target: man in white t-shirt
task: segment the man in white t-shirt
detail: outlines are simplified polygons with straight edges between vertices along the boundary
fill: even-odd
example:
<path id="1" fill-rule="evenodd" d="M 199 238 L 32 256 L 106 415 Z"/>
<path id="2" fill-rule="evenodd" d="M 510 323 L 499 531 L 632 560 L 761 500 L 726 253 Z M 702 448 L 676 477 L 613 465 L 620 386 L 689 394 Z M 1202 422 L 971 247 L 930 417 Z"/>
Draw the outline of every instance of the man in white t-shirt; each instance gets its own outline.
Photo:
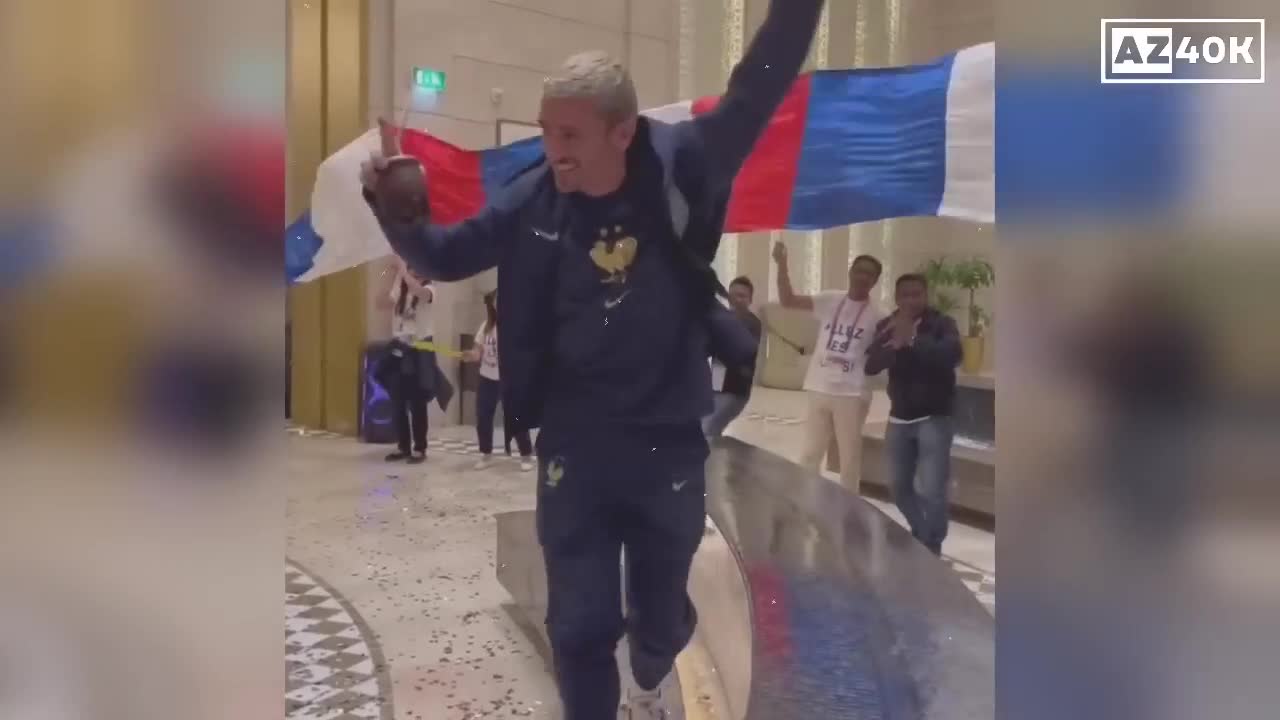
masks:
<path id="1" fill-rule="evenodd" d="M 806 446 L 800 461 L 803 466 L 818 471 L 834 433 L 839 454 L 841 482 L 855 495 L 860 490 L 862 430 L 870 405 L 870 394 L 865 375 L 866 354 L 874 338 L 876 325 L 884 317 L 869 296 L 883 271 L 880 261 L 869 255 L 858 256 L 849 267 L 849 290 L 824 292 L 812 296 L 798 295 L 791 289 L 786 246 L 777 242 L 772 255 L 778 266 L 777 284 L 780 303 L 786 308 L 812 310 L 819 322 L 819 336 L 804 383 L 810 399 Z"/>

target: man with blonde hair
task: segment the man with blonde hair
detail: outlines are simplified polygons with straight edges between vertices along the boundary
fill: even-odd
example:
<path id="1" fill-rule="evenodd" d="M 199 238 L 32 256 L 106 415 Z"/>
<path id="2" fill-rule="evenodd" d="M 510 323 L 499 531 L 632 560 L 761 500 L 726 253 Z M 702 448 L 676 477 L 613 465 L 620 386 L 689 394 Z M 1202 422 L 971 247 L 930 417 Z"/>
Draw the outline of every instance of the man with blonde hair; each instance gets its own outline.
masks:
<path id="1" fill-rule="evenodd" d="M 544 155 L 513 178 L 491 205 L 469 220 L 447 227 L 429 223 L 420 165 L 375 157 L 365 171 L 366 195 L 396 253 L 441 281 L 461 280 L 496 266 L 501 304 L 503 402 L 515 431 L 538 427 L 537 525 L 549 586 L 548 632 L 566 720 L 604 720 L 617 714 L 622 690 L 614 651 L 626 633 L 635 685 L 624 708 L 633 720 L 667 718 L 663 695 L 675 658 L 691 638 L 697 617 L 686 590 L 691 563 L 704 531 L 706 441 L 699 422 L 713 408 L 708 355 L 733 368 L 751 363 L 756 343 L 737 318 L 715 300 L 722 288 L 712 269 L 734 178 L 805 62 L 824 0 L 773 0 L 763 25 L 730 79 L 727 93 L 713 111 L 674 125 L 639 116 L 635 87 L 625 67 L 601 51 L 574 55 L 546 82 L 539 114 Z M 626 550 L 625 615 L 620 557 Z"/>

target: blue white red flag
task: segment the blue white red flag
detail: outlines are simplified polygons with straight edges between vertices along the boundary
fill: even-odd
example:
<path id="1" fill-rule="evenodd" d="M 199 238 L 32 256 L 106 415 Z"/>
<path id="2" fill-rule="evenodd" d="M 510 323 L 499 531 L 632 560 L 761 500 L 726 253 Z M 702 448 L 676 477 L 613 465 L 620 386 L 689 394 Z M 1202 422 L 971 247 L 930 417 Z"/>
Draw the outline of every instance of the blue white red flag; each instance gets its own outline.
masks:
<path id="1" fill-rule="evenodd" d="M 799 77 L 739 173 L 731 199 L 724 232 L 823 229 L 895 217 L 944 216 L 983 222 L 994 222 L 994 45 L 989 43 L 961 50 L 928 64 L 905 67 L 812 72 Z M 359 190 L 359 165 L 380 147 L 378 131 L 373 129 L 325 161 L 318 172 L 311 211 L 288 229 L 289 280 L 302 282 L 388 255 L 389 248 Z M 535 161 L 542 151 L 538 137 L 483 151 L 463 150 L 421 131 L 405 130 L 401 150 L 422 160 L 430 180 L 432 217 L 438 222 L 457 222 L 478 212 L 515 172 Z M 643 114 L 668 122 L 686 121 L 715 107 L 717 96 L 663 106 Z"/>

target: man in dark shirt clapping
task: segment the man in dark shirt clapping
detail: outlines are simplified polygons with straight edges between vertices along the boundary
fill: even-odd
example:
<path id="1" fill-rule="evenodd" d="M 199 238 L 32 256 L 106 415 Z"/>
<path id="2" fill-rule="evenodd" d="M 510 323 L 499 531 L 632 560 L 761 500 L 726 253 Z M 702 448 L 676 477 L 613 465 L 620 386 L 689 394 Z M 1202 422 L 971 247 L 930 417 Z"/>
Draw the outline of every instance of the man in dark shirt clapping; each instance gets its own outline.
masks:
<path id="1" fill-rule="evenodd" d="M 756 367 L 753 361 L 750 365 L 728 368 L 717 363 L 713 368 L 714 407 L 712 413 L 703 420 L 704 433 L 711 439 L 720 438 L 727 427 L 745 408 L 750 398 Z M 733 280 L 728 289 L 731 308 L 759 344 L 762 332 L 761 322 L 751 309 L 755 289 L 749 278 L 742 276 Z"/>
<path id="2" fill-rule="evenodd" d="M 889 373 L 890 416 L 885 439 L 891 487 L 895 503 L 907 520 L 913 535 L 932 552 L 939 555 L 948 530 L 951 447 L 954 433 L 952 418 L 956 387 L 956 368 L 963 354 L 956 322 L 927 304 L 927 280 L 920 274 L 907 274 L 898 278 L 895 289 L 897 311 L 878 324 L 876 340 L 868 354 L 866 373 L 873 376 L 887 369 Z"/>

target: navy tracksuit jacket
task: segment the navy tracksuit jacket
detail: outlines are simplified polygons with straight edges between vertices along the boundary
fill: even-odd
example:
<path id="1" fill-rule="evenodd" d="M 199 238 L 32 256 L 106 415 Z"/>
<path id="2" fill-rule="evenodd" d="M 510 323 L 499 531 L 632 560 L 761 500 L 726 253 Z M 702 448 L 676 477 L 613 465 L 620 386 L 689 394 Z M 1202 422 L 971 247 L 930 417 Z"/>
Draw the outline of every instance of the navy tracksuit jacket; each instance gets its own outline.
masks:
<path id="1" fill-rule="evenodd" d="M 639 686 L 656 687 L 691 636 L 696 616 L 685 592 L 689 568 L 704 528 L 704 464 L 708 450 L 699 425 L 713 404 L 707 356 L 713 353 L 730 366 L 752 363 L 756 343 L 738 320 L 714 299 L 718 284 L 710 267 L 718 246 L 734 177 L 801 69 L 821 13 L 822 0 L 774 0 L 765 21 L 730 80 L 727 92 L 714 111 L 675 125 L 641 117 L 628 157 L 624 187 L 604 199 L 558 192 L 542 161 L 521 173 L 478 216 L 449 227 L 397 220 L 394 211 L 380 220 L 392 247 L 413 268 L 441 281 L 457 281 L 497 266 L 503 351 L 500 357 L 504 408 L 515 430 L 539 427 L 538 528 L 547 568 L 550 593 L 547 621 L 566 720 L 601 720 L 615 716 L 620 691 L 613 651 L 624 630 L 629 633 L 632 668 Z M 623 620 L 619 555 L 626 547 L 628 614 Z"/>

